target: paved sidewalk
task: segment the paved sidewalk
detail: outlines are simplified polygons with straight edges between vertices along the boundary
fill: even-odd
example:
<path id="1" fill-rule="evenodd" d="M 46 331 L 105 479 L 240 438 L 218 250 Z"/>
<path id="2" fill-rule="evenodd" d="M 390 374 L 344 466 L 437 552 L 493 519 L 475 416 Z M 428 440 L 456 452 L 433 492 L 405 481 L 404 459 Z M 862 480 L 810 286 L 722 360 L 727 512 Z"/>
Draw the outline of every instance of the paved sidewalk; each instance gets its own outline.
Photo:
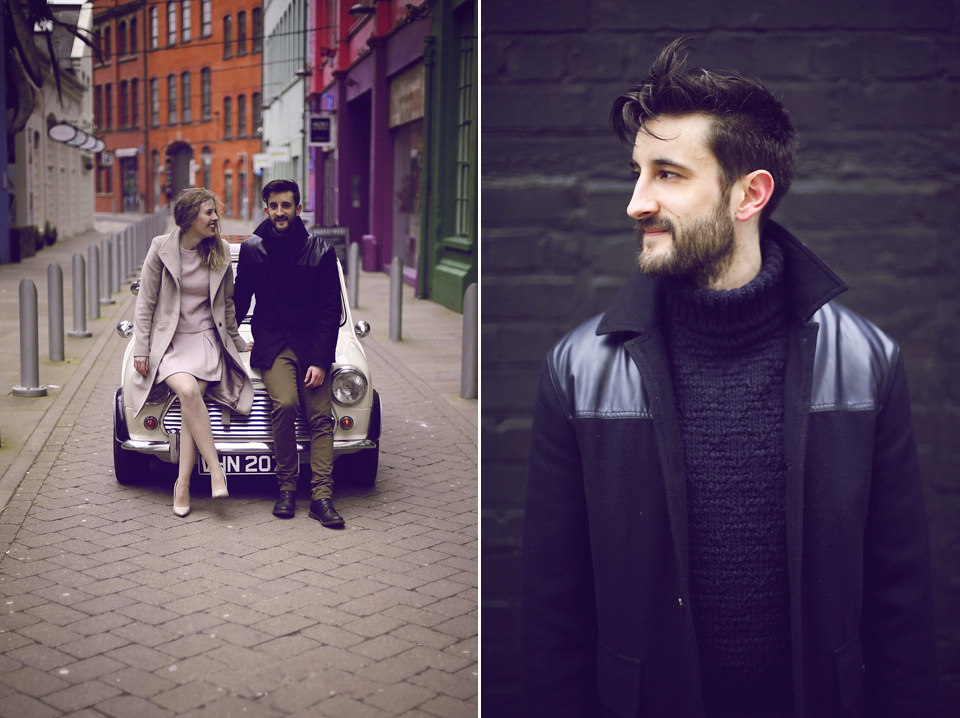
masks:
<path id="1" fill-rule="evenodd" d="M 364 343 L 385 408 L 380 470 L 375 488 L 336 486 L 335 497 L 348 528 L 334 532 L 307 518 L 305 506 L 288 522 L 270 515 L 276 487 L 253 479 L 231 482 L 229 500 L 203 498 L 203 481 L 194 482 L 191 516 L 177 520 L 170 507 L 171 478 L 158 475 L 138 486 L 119 486 L 112 476 L 111 405 L 124 344 L 113 331 L 117 321 L 132 314 L 133 296 L 118 293 L 116 305 L 102 306 L 103 319 L 88 321 L 92 339 L 66 339 L 67 362 L 46 362 L 45 291 L 47 263 L 58 260 L 66 271 L 73 253 L 100 239 L 93 235 L 63 241 L 21 264 L 0 266 L 0 332 L 7 341 L 0 356 L 0 376 L 12 386 L 19 383 L 16 289 L 22 276 L 34 277 L 40 297 L 41 383 L 50 386 L 49 397 L 33 399 L 0 396 L 0 601 L 0 716 L 222 717 L 413 716 L 452 718 L 477 715 L 477 402 L 459 399 L 460 316 L 405 293 L 404 341 L 388 342 L 387 277 L 362 274 L 356 319 L 367 319 L 374 329 Z M 70 329 L 70 289 L 65 287 L 65 316 Z M 98 216 L 98 228 L 123 219 Z"/>

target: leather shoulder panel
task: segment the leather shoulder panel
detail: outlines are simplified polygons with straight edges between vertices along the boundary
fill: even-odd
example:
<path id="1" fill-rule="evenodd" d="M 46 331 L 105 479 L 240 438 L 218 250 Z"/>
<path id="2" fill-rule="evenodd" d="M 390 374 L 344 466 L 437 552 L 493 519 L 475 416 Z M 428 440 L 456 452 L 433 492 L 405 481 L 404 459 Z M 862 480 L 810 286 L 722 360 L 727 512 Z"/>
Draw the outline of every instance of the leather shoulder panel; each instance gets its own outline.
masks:
<path id="1" fill-rule="evenodd" d="M 895 342 L 872 323 L 836 302 L 829 302 L 818 310 L 811 319 L 819 325 L 814 364 L 811 411 L 868 411 L 879 408 L 887 391 L 899 354 L 899 348 Z"/>
<path id="2" fill-rule="evenodd" d="M 554 384 L 571 418 L 648 418 L 652 416 L 649 399 L 639 371 L 623 345 L 623 336 L 617 332 L 597 337 L 596 330 L 602 315 L 598 315 L 567 334 L 549 353 L 548 362 Z"/>

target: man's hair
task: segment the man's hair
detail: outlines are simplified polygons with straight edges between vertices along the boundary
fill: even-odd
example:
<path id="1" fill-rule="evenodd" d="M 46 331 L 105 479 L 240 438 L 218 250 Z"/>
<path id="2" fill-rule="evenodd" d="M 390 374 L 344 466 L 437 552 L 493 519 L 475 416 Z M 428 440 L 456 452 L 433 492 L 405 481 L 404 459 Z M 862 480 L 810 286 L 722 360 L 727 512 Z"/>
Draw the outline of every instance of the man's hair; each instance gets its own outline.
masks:
<path id="1" fill-rule="evenodd" d="M 265 205 L 268 204 L 268 199 L 271 194 L 286 192 L 292 192 L 294 196 L 294 206 L 300 206 L 300 191 L 296 182 L 288 179 L 277 179 L 269 182 L 262 190 L 262 198 Z"/>
<path id="2" fill-rule="evenodd" d="M 193 223 L 199 215 L 202 204 L 213 199 L 218 214 L 223 211 L 223 204 L 215 193 L 205 188 L 196 187 L 183 189 L 175 198 L 173 212 L 175 222 L 179 229 L 180 238 Z M 222 244 L 220 232 L 220 225 L 218 220 L 214 236 L 203 239 L 197 247 L 201 264 L 209 269 L 217 270 L 228 261 L 227 253 Z"/>
<path id="3" fill-rule="evenodd" d="M 721 188 L 725 194 L 736 180 L 758 169 L 769 171 L 774 180 L 774 192 L 761 214 L 761 224 L 768 218 L 789 188 L 792 180 L 797 144 L 796 134 L 789 115 L 781 102 L 759 83 L 736 74 L 720 75 L 698 68 L 685 72 L 687 38 L 678 38 L 661 51 L 645 79 L 622 94 L 614 101 L 609 122 L 622 141 L 632 146 L 639 130 L 654 136 L 645 125 L 649 121 L 663 116 L 706 115 L 713 120 L 707 143 L 721 167 Z"/>

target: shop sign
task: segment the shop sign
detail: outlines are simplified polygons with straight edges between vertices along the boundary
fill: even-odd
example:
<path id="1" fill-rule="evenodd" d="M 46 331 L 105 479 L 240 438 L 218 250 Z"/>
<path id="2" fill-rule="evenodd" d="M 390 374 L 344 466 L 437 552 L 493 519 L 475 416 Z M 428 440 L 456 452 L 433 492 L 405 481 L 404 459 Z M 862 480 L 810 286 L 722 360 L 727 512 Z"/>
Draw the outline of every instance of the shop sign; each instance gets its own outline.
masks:
<path id="1" fill-rule="evenodd" d="M 253 156 L 253 164 L 254 170 L 260 170 L 272 166 L 273 161 L 267 153 L 255 153 Z"/>
<path id="2" fill-rule="evenodd" d="M 422 118 L 424 114 L 424 68 L 422 64 L 418 64 L 417 66 L 398 75 L 390 83 L 390 123 L 391 128 Z"/>
<path id="3" fill-rule="evenodd" d="M 334 125 L 334 116 L 328 113 L 308 114 L 308 146 L 325 149 L 331 149 L 335 146 Z"/>
<path id="4" fill-rule="evenodd" d="M 270 148 L 268 154 L 272 163 L 289 161 L 291 157 L 289 146 L 282 146 L 284 147 Z"/>

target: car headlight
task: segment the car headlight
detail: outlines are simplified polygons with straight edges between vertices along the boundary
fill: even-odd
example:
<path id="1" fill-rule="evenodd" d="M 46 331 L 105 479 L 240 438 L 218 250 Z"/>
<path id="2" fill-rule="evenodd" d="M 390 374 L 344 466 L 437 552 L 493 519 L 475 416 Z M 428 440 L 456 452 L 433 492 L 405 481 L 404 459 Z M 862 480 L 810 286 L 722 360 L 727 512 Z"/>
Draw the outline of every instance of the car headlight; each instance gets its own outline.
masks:
<path id="1" fill-rule="evenodd" d="M 340 405 L 351 406 L 362 400 L 367 390 L 367 379 L 358 369 L 348 366 L 337 368 L 333 373 L 331 389 L 334 398 Z"/>

